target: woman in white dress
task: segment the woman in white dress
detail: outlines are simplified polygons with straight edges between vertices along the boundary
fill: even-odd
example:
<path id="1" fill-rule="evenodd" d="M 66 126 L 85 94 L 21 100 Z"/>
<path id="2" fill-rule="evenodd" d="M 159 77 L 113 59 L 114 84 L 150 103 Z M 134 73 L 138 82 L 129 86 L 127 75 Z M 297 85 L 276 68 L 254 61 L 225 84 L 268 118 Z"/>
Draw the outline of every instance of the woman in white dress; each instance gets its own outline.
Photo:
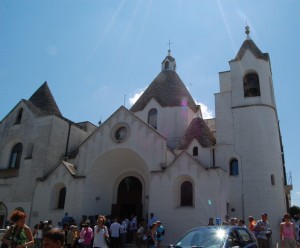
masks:
<path id="1" fill-rule="evenodd" d="M 94 236 L 93 247 L 96 248 L 108 248 L 107 241 L 109 238 L 108 228 L 105 225 L 106 220 L 105 216 L 99 215 L 97 221 L 97 225 L 95 225 L 94 230 Z"/>

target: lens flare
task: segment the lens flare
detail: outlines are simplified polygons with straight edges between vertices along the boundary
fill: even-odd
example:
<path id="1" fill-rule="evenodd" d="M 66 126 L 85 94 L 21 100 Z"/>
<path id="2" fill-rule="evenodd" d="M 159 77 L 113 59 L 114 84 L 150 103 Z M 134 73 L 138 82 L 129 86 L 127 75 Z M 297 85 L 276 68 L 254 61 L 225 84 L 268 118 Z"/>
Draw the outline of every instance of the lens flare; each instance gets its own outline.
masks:
<path id="1" fill-rule="evenodd" d="M 226 234 L 225 230 L 221 229 L 218 229 L 216 232 L 216 237 L 219 239 L 223 239 L 224 238 Z"/>

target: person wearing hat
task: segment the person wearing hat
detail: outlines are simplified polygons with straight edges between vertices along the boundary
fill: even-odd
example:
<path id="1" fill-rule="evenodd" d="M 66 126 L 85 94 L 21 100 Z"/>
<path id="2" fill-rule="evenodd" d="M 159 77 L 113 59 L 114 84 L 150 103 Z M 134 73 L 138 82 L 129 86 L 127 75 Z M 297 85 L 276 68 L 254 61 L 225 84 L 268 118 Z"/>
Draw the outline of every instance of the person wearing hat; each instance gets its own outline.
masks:
<path id="1" fill-rule="evenodd" d="M 268 221 L 268 217 L 267 213 L 263 213 L 261 216 L 261 220 L 258 220 L 254 228 L 255 233 L 257 238 L 259 248 L 267 248 L 271 247 L 271 237 L 272 231 L 270 225 Z"/>

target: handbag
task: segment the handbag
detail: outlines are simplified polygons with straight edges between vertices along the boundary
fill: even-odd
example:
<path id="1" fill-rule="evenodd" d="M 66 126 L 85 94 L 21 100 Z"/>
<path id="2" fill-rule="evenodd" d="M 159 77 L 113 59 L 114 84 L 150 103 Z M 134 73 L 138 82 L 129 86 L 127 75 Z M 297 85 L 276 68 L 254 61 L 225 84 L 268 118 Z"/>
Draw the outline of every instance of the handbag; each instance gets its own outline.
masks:
<path id="1" fill-rule="evenodd" d="M 105 241 L 107 246 L 110 247 L 110 241 L 109 237 L 105 237 Z"/>
<path id="2" fill-rule="evenodd" d="M 104 236 L 105 242 L 107 246 L 107 247 L 111 247 L 110 240 L 111 239 L 107 236 Z M 105 231 L 105 234 L 108 234 L 108 229 L 105 225 L 105 229 L 104 227 Z"/>

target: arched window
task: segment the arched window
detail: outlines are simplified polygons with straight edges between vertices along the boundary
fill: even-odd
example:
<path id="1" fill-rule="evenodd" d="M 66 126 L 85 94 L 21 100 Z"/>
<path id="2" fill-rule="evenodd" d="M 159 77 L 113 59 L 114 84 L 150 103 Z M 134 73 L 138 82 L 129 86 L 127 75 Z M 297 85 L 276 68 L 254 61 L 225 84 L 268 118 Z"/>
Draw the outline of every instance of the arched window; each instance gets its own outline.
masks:
<path id="1" fill-rule="evenodd" d="M 194 146 L 196 147 L 193 147 L 193 156 L 198 156 L 198 147 Z"/>
<path id="2" fill-rule="evenodd" d="M 166 61 L 165 64 L 165 70 L 168 70 L 169 68 L 169 61 Z"/>
<path id="3" fill-rule="evenodd" d="M 20 124 L 21 122 L 23 112 L 23 108 L 21 108 L 18 113 L 15 123 L 16 124 Z"/>
<path id="4" fill-rule="evenodd" d="M 275 185 L 275 178 L 273 174 L 271 176 L 271 185 Z"/>
<path id="5" fill-rule="evenodd" d="M 231 176 L 235 176 L 239 175 L 239 173 L 238 160 L 236 159 L 232 159 L 230 163 L 230 174 Z"/>
<path id="6" fill-rule="evenodd" d="M 260 87 L 259 78 L 257 73 L 249 73 L 245 75 L 243 79 L 244 93 L 244 97 L 249 97 L 260 96 Z"/>
<path id="7" fill-rule="evenodd" d="M 155 129 L 157 129 L 157 109 L 151 109 L 148 114 L 148 124 L 152 126 Z"/>
<path id="8" fill-rule="evenodd" d="M 66 194 L 66 187 L 62 188 L 59 192 L 58 204 L 57 208 L 60 209 L 64 209 Z"/>
<path id="9" fill-rule="evenodd" d="M 191 182 L 190 181 L 186 181 L 181 184 L 181 198 L 180 205 L 183 206 L 193 206 L 193 186 Z"/>
<path id="10" fill-rule="evenodd" d="M 9 164 L 9 168 L 19 168 L 20 166 L 21 157 L 22 153 L 23 147 L 22 143 L 17 143 L 13 148 L 11 154 Z"/>

